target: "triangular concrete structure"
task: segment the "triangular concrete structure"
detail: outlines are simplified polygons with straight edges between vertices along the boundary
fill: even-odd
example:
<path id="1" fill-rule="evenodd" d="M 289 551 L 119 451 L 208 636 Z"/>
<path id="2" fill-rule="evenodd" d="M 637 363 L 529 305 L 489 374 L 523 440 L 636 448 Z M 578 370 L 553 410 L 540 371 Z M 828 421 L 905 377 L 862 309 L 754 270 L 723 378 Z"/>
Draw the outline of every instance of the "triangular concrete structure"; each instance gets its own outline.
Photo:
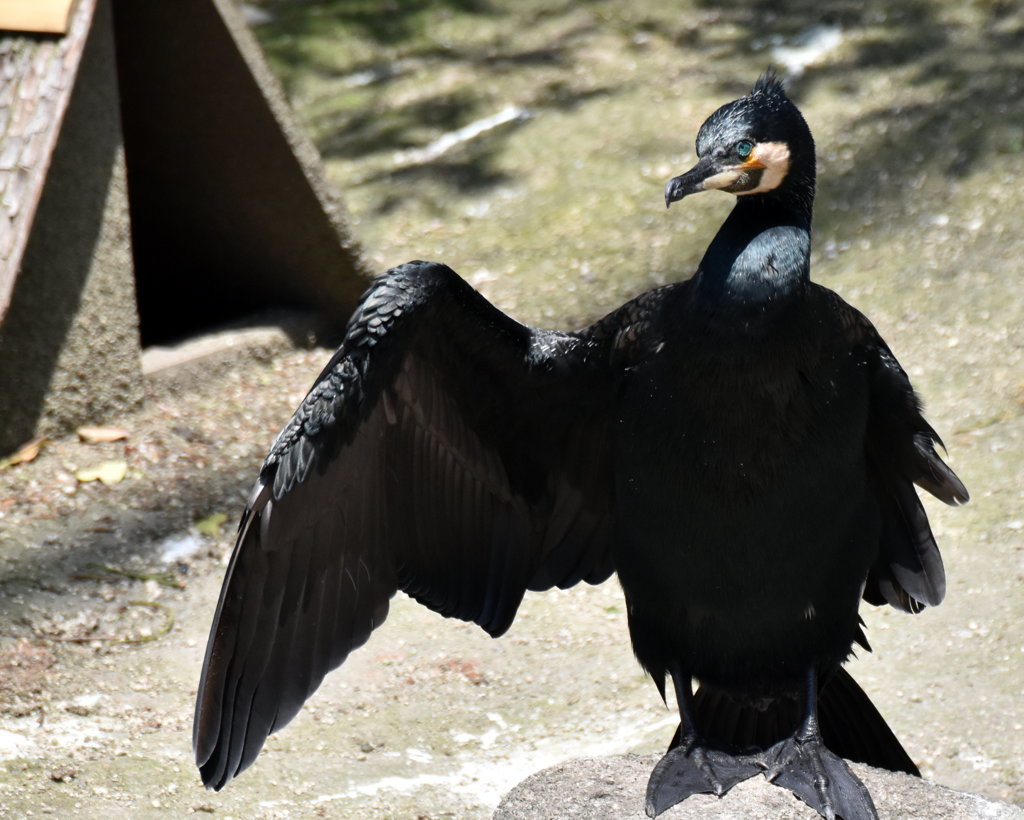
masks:
<path id="1" fill-rule="evenodd" d="M 325 182 L 317 153 L 293 122 L 282 93 L 236 7 L 228 0 L 78 0 L 65 37 L 0 32 L 0 452 L 9 451 L 37 433 L 58 433 L 82 423 L 115 418 L 142 401 L 140 345 L 176 338 L 268 308 L 297 307 L 319 311 L 340 326 L 367 280 L 361 253 L 348 231 L 342 203 Z"/>

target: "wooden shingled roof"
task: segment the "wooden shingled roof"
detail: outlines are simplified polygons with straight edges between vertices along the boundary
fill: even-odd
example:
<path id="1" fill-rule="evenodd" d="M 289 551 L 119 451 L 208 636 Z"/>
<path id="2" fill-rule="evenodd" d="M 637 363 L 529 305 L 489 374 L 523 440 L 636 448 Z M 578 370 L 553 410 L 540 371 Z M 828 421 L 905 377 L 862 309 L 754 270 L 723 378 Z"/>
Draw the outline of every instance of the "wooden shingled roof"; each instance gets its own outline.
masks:
<path id="1" fill-rule="evenodd" d="M 79 0 L 71 18 L 66 36 L 57 37 L 0 32 L 0 321 L 5 315 L 46 176 L 50 159 L 68 103 L 96 5 L 96 0 Z"/>

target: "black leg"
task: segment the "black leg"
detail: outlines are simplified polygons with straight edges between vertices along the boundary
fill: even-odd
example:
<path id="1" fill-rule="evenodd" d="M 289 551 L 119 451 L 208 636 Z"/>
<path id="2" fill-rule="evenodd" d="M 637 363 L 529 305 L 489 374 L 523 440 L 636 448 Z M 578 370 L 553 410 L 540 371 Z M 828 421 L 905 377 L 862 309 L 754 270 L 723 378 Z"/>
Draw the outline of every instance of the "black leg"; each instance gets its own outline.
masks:
<path id="1" fill-rule="evenodd" d="M 810 668 L 805 679 L 804 719 L 794 735 L 776 744 L 762 754 L 766 778 L 777 785 L 788 789 L 828 820 L 877 820 L 877 814 L 868 790 L 853 773 L 845 762 L 826 748 L 820 734 L 817 711 L 818 676 L 815 668 Z"/>
<path id="2" fill-rule="evenodd" d="M 681 719 L 679 744 L 669 751 L 655 767 L 648 784 L 646 803 L 646 811 L 649 817 L 655 817 L 693 794 L 714 794 L 721 797 L 738 783 L 762 771 L 759 762 L 752 758 L 739 758 L 718 750 L 707 747 L 697 728 L 694 716 L 692 681 L 690 674 L 676 664 L 670 669 Z"/>

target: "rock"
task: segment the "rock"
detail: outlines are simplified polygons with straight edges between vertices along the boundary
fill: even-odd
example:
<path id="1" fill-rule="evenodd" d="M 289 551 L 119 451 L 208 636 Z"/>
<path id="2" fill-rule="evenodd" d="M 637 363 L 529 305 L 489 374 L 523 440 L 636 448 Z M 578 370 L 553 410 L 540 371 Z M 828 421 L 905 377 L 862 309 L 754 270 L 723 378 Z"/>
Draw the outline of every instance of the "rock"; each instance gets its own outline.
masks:
<path id="1" fill-rule="evenodd" d="M 566 820 L 571 817 L 586 820 L 645 820 L 644 797 L 648 778 L 658 757 L 626 756 L 571 760 L 536 773 L 518 785 L 503 799 L 493 815 L 493 820 Z M 881 820 L 975 820 L 1024 820 L 1024 810 L 975 795 L 954 791 L 928 781 L 853 763 L 854 770 L 871 792 Z M 819 815 L 782 788 L 771 785 L 760 776 L 736 786 L 723 800 L 710 795 L 695 795 L 661 815 L 664 820 L 812 820 Z"/>

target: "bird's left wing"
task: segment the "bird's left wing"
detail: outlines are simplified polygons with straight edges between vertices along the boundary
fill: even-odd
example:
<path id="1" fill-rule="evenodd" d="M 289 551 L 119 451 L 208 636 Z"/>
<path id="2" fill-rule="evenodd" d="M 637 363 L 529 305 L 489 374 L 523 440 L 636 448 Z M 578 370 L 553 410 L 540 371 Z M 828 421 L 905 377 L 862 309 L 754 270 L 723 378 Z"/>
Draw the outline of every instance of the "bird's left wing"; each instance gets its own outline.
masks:
<path id="1" fill-rule="evenodd" d="M 441 614 L 475 622 L 496 637 L 510 626 L 525 590 L 603 581 L 611 574 L 609 414 L 612 403 L 607 342 L 595 335 L 532 330 L 503 315 L 446 266 L 415 262 L 390 271 L 372 284 L 350 321 L 345 339 L 273 446 L 250 497 L 214 617 L 197 698 L 193 743 L 205 785 L 220 788 L 254 760 L 267 736 L 291 720 L 328 671 L 338 666 L 386 617 L 389 600 L 399 588 Z"/>
<path id="2" fill-rule="evenodd" d="M 970 496 L 962 482 L 940 457 L 935 447 L 944 447 L 939 436 L 922 415 L 921 404 L 904 370 L 868 318 L 828 291 L 848 343 L 859 364 L 865 369 L 869 391 L 866 443 L 868 463 L 882 518 L 879 557 L 869 575 L 863 598 L 873 604 L 887 603 L 911 613 L 940 603 L 945 593 L 945 578 L 942 560 L 925 512 L 913 485 L 917 485 L 948 505 L 964 504 Z"/>

